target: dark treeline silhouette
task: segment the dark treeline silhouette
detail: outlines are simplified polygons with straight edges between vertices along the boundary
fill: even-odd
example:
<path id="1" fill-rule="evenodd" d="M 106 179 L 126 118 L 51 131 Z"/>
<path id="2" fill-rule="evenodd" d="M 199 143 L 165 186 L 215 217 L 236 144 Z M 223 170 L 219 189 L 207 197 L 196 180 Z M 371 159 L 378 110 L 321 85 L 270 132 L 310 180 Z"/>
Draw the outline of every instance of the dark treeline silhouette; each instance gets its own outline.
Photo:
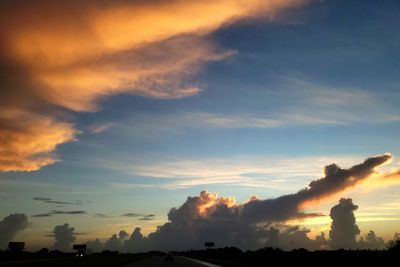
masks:
<path id="1" fill-rule="evenodd" d="M 269 247 L 252 251 L 243 251 L 237 248 L 233 247 L 199 250 L 191 250 L 183 252 L 170 252 L 168 255 L 183 256 L 197 259 L 228 267 L 237 267 L 250 266 L 248 267 L 269 266 L 291 264 L 311 266 L 319 266 L 322 264 L 344 264 L 355 263 L 361 266 L 397 266 L 400 261 L 400 236 L 398 233 L 393 240 L 388 242 L 386 250 L 346 250 L 342 249 L 336 250 L 325 250 L 309 251 L 305 249 L 297 249 L 290 251 L 286 251 L 276 248 Z M 50 252 L 46 247 L 36 252 L 18 251 L 0 251 L 0 266 L 53 266 L 57 265 L 58 267 L 67 266 L 121 266 L 153 256 L 162 256 L 166 255 L 164 252 L 153 251 L 145 253 L 140 253 L 132 254 L 106 250 L 100 253 L 94 253 L 81 257 L 76 257 L 76 253 L 67 253 L 56 250 Z"/>
<path id="2" fill-rule="evenodd" d="M 179 254 L 181 255 L 214 263 L 222 266 L 231 267 L 238 267 L 247 266 L 251 267 L 268 266 L 285 266 L 289 264 L 299 266 L 320 266 L 324 264 L 330 264 L 330 265 L 355 263 L 359 266 L 398 266 L 400 259 L 400 242 L 398 242 L 396 247 L 386 250 L 342 250 L 344 249 L 334 250 L 308 251 L 304 249 L 297 249 L 290 251 L 285 251 L 275 248 L 266 248 L 254 251 L 248 251 L 244 252 L 237 248 L 231 247 L 215 249 L 199 250 L 192 250 Z"/>

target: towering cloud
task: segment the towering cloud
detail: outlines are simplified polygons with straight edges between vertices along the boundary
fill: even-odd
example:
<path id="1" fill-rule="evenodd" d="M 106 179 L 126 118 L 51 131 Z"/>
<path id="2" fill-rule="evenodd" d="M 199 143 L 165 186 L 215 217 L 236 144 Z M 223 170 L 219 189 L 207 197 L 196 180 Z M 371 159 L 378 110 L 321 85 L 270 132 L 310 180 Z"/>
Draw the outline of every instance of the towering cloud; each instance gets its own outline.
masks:
<path id="1" fill-rule="evenodd" d="M 109 239 L 105 242 L 104 249 L 112 251 L 119 251 L 123 250 L 123 245 L 124 247 L 125 242 L 129 236 L 129 234 L 123 230 L 121 231 L 120 231 L 118 235 L 115 234 Z"/>
<path id="2" fill-rule="evenodd" d="M 386 245 L 384 240 L 380 237 L 376 236 L 375 232 L 371 230 L 363 237 L 361 237 L 358 243 L 358 247 L 368 249 L 382 249 L 386 248 Z"/>
<path id="3" fill-rule="evenodd" d="M 354 211 L 359 207 L 353 204 L 352 199 L 348 199 L 342 198 L 336 206 L 332 207 L 330 212 L 330 216 L 332 219 L 331 229 L 329 235 L 331 242 L 331 246 L 334 248 L 347 248 L 345 249 L 354 248 L 357 246 L 356 240 L 356 236 L 360 234 L 360 231 L 356 223 L 356 220 L 354 215 Z"/>
<path id="4" fill-rule="evenodd" d="M 272 17 L 282 10 L 302 4 L 305 0 L 276 0 L 270 1 L 254 0 L 134 1 L 118 0 L 114 1 L 98 0 L 80 1 L 72 0 L 39 0 L 34 2 L 23 0 L 5 0 L 0 2 L 0 100 L 0 142 L 5 145 L 0 150 L 0 171 L 32 171 L 55 162 L 57 158 L 53 153 L 58 145 L 74 140 L 78 132 L 64 114 L 68 110 L 81 111 L 94 111 L 98 109 L 98 102 L 105 97 L 121 93 L 131 93 L 148 97 L 165 99 L 186 97 L 197 93 L 201 90 L 191 78 L 207 62 L 224 59 L 234 53 L 219 48 L 213 43 L 208 34 L 229 23 L 248 17 Z"/>
<path id="5" fill-rule="evenodd" d="M 202 191 L 199 196 L 189 197 L 180 207 L 171 209 L 168 214 L 169 222 L 159 227 L 147 237 L 143 237 L 140 228 L 136 228 L 129 239 L 124 231 L 123 237 L 115 235 L 106 243 L 106 247 L 111 247 L 110 244 L 115 244 L 114 248 L 119 247 L 123 250 L 136 252 L 151 249 L 169 250 L 173 249 L 180 250 L 202 248 L 205 241 L 213 241 L 220 246 L 235 246 L 240 248 L 249 249 L 259 248 L 264 246 L 279 247 L 286 249 L 302 247 L 310 249 L 326 248 L 330 246 L 336 248 L 353 248 L 361 245 L 355 241 L 360 231 L 355 223 L 354 210 L 357 208 L 350 199 L 341 199 L 338 205 L 332 208 L 330 215 L 333 221 L 328 241 L 323 233 L 314 240 L 308 237 L 308 230 L 295 227 L 270 227 L 272 223 L 281 223 L 291 219 L 310 216 L 320 216 L 320 214 L 306 214 L 301 210 L 305 204 L 310 205 L 357 185 L 376 173 L 374 169 L 391 159 L 389 153 L 367 159 L 362 163 L 347 169 L 343 169 L 334 164 L 325 167 L 325 177 L 311 182 L 308 187 L 296 193 L 282 196 L 274 199 L 261 200 L 253 197 L 246 204 L 237 204 L 232 197 L 219 197 L 214 193 Z M 379 242 L 377 237 L 370 233 L 367 242 L 374 243 Z"/>
<path id="6" fill-rule="evenodd" d="M 54 239 L 55 237 L 55 242 L 53 246 L 53 250 L 54 249 L 62 251 L 69 251 L 72 249 L 72 245 L 74 241 L 76 238 L 75 233 L 75 229 L 74 227 L 70 227 L 68 223 L 64 223 L 66 224 L 56 226 L 53 231 Z"/>
<path id="7" fill-rule="evenodd" d="M 362 163 L 354 166 L 348 169 L 342 169 L 335 164 L 330 165 L 325 167 L 325 177 L 311 182 L 308 187 L 294 194 L 286 195 L 274 199 L 260 200 L 255 200 L 243 205 L 241 216 L 242 220 L 250 222 L 275 221 L 282 221 L 294 218 L 298 218 L 318 215 L 316 214 L 303 214 L 300 210 L 301 206 L 330 196 L 349 188 L 353 187 L 367 178 L 374 173 L 374 168 L 390 160 L 392 155 L 386 154 L 369 158 Z"/>
<path id="8" fill-rule="evenodd" d="M 8 242 L 12 240 L 19 231 L 23 230 L 29 225 L 27 216 L 24 214 L 11 214 L 3 219 L 0 223 L 0 249 L 5 249 L 7 246 Z"/>

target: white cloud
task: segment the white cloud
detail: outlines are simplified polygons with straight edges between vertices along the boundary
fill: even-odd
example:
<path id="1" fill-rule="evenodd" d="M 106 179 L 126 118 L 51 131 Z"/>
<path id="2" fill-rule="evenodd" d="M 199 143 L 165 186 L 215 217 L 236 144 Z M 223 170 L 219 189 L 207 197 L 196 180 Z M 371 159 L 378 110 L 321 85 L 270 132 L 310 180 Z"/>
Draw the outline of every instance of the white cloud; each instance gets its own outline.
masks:
<path id="1" fill-rule="evenodd" d="M 233 186 L 267 188 L 279 191 L 287 191 L 296 190 L 312 179 L 323 177 L 323 167 L 334 162 L 343 167 L 347 167 L 363 158 L 362 156 L 342 156 L 298 157 L 288 158 L 286 157 L 276 158 L 265 156 L 241 156 L 239 157 L 224 158 L 190 159 L 166 158 L 149 161 L 133 160 L 129 162 L 123 160 L 98 162 L 99 166 L 113 169 L 136 176 L 154 178 L 159 179 L 157 183 L 146 184 L 133 182 L 111 182 L 112 187 L 121 189 L 144 188 L 158 188 L 171 189 L 188 188 L 199 185 L 226 184 Z"/>

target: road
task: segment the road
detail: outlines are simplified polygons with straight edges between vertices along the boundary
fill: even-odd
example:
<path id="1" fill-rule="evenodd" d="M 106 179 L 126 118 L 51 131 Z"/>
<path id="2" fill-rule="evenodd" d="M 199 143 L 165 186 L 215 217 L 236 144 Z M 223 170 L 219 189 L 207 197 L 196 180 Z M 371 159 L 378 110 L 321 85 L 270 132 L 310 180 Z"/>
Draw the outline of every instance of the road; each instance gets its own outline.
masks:
<path id="1" fill-rule="evenodd" d="M 194 259 L 181 256 L 174 256 L 172 261 L 166 261 L 165 256 L 159 255 L 154 255 L 138 258 L 133 256 L 131 257 L 125 257 L 122 255 L 109 257 L 95 257 L 90 256 L 82 258 L 60 258 L 38 259 L 24 260 L 14 261 L 0 262 L 0 267 L 4 267 L 8 266 L 15 267 L 27 267 L 25 266 L 34 267 L 84 267 L 93 266 L 100 267 L 107 266 L 114 267 L 118 266 L 127 267 L 221 267 L 218 265 L 212 264 Z"/>
<path id="2" fill-rule="evenodd" d="M 166 261 L 164 256 L 161 256 L 156 255 L 149 257 L 139 261 L 137 261 L 123 266 L 126 267 L 219 267 L 221 266 L 217 265 L 194 259 L 181 256 L 174 256 L 172 261 Z"/>

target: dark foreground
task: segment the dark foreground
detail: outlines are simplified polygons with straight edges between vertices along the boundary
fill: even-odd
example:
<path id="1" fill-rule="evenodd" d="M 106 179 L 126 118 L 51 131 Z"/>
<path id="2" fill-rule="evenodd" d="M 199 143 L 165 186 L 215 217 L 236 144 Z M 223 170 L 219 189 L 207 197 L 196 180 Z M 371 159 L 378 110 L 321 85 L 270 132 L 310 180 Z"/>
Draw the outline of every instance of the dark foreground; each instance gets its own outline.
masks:
<path id="1" fill-rule="evenodd" d="M 178 255 L 169 255 L 162 253 L 156 253 L 137 254 L 99 254 L 89 255 L 82 257 L 77 257 L 71 254 L 59 255 L 50 254 L 46 256 L 42 255 L 36 255 L 28 253 L 17 255 L 3 254 L 0 260 L 0 266 L 11 266 L 15 267 L 30 266 L 46 267 L 54 266 L 58 267 L 71 266 L 75 267 L 92 266 L 108 266 L 112 267 L 116 266 L 135 267 L 162 267 L 160 266 L 171 267 L 218 267 L 216 265 L 196 259 Z"/>
<path id="2" fill-rule="evenodd" d="M 154 252 L 135 254 L 101 253 L 81 257 L 77 257 L 73 254 L 59 253 L 49 253 L 45 254 L 35 253 L 18 253 L 0 252 L 0 267 L 7 266 L 19 267 L 20 266 L 39 266 L 44 267 L 53 266 L 58 267 L 71 266 L 76 267 L 85 266 L 108 266 L 145 267 L 143 266 L 156 267 L 160 266 L 199 267 L 205 266 L 212 267 L 222 266 L 231 267 L 240 267 L 247 266 L 251 267 L 266 266 L 284 266 L 289 264 L 294 265 L 319 266 L 329 264 L 343 265 L 354 264 L 358 266 L 399 266 L 400 260 L 400 250 L 387 251 L 356 250 L 350 251 L 345 250 L 329 251 L 320 251 L 310 252 L 302 249 L 286 252 L 280 250 L 267 248 L 255 251 L 248 251 L 244 252 L 235 248 L 222 248 L 220 249 L 214 249 L 182 252 L 178 253 L 167 254 L 160 252 Z"/>

